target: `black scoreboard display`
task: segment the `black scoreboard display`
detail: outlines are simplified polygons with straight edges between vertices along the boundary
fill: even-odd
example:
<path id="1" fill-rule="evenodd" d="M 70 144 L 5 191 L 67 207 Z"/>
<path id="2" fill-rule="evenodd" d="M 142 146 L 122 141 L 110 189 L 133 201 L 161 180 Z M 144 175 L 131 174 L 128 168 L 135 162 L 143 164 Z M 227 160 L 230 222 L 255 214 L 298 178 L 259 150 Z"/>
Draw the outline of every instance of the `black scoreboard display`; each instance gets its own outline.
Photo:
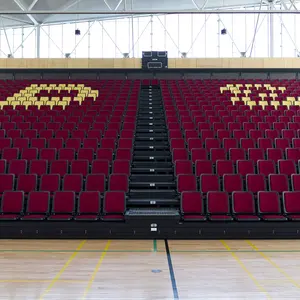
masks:
<path id="1" fill-rule="evenodd" d="M 167 69 L 168 67 L 168 52 L 166 51 L 143 51 L 142 54 L 142 69 Z"/>

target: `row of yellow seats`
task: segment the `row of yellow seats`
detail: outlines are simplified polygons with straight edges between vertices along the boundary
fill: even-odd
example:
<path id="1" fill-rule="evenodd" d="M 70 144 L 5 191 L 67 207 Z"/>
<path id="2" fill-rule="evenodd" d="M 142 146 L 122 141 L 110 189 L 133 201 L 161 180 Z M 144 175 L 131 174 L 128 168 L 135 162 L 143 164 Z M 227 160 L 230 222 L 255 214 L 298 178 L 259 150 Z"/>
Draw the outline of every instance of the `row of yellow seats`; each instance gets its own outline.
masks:
<path id="1" fill-rule="evenodd" d="M 282 103 L 281 103 L 278 101 L 272 101 L 271 100 L 270 105 L 273 105 L 276 110 L 280 105 L 286 105 L 288 109 L 292 105 L 300 106 L 300 101 L 296 101 L 293 103 L 289 101 L 282 101 Z M 245 105 L 246 105 L 250 106 L 250 109 L 254 108 L 252 107 L 258 105 L 262 106 L 263 110 L 265 107 L 266 106 L 270 104 L 266 101 L 259 101 L 258 104 L 254 101 L 243 101 Z M 235 104 L 234 101 L 233 104 Z"/>
<path id="2" fill-rule="evenodd" d="M 251 97 L 231 97 L 231 101 L 235 101 L 233 102 L 240 101 L 250 101 L 252 100 Z M 300 97 L 297 97 L 297 100 L 296 97 L 285 97 L 287 98 L 283 101 L 290 101 L 292 103 L 297 102 L 295 101 L 300 101 Z M 275 101 L 278 96 L 277 94 L 270 94 L 269 96 Z M 264 101 L 264 98 L 267 96 L 264 94 L 259 94 L 260 98 L 261 96 L 262 101 Z"/>
<path id="3" fill-rule="evenodd" d="M 85 87 L 85 84 L 33 84 L 29 85 L 33 88 L 40 87 L 54 87 L 52 88 L 57 87 L 72 87 L 70 88 L 78 87 L 82 88 Z"/>
<path id="4" fill-rule="evenodd" d="M 57 96 L 50 97 L 46 96 L 38 97 L 30 96 L 24 97 L 26 96 L 23 96 L 19 97 L 7 97 L 6 101 L 38 101 L 36 100 L 47 101 L 51 100 L 55 101 L 59 101 L 60 99 L 64 101 L 71 101 L 72 98 L 71 97 L 65 96 L 67 97 L 55 97 Z M 74 97 L 73 98 L 77 100 L 74 101 L 79 101 L 79 99 L 83 100 L 87 97 L 93 98 L 94 100 L 96 99 L 96 95 L 94 94 L 90 94 L 86 95 L 82 94 L 78 94 L 78 96 Z"/>
<path id="5" fill-rule="evenodd" d="M 63 90 L 64 89 L 59 88 L 55 89 L 47 88 L 40 89 L 36 88 L 36 89 L 27 88 L 24 90 L 20 90 L 19 93 L 14 93 L 17 94 L 23 94 L 21 95 L 30 94 L 34 94 L 42 92 L 40 91 L 45 91 L 49 92 L 52 90 L 56 90 L 59 92 Z M 99 91 L 97 90 L 93 90 L 90 88 L 86 88 L 82 89 L 78 88 L 74 89 L 69 88 L 64 90 L 65 92 L 66 90 L 69 92 L 74 91 L 78 91 L 78 93 L 91 94 L 96 94 L 97 96 L 99 95 Z"/>
<path id="6" fill-rule="evenodd" d="M 251 92 L 251 91 L 250 87 L 244 87 L 247 89 L 240 89 L 240 87 L 220 87 L 220 92 L 223 93 L 225 91 L 231 91 L 232 93 L 236 92 L 245 93 L 245 91 L 249 91 L 250 94 Z M 286 89 L 285 87 L 277 87 L 279 88 L 273 87 L 268 87 L 267 90 L 269 90 L 273 92 L 278 90 L 279 91 L 283 92 L 287 90 Z M 261 88 L 255 88 L 258 90 Z"/>
<path id="7" fill-rule="evenodd" d="M 47 102 L 39 101 L 34 101 L 36 102 L 30 101 L 21 102 L 19 101 L 14 101 L 10 102 L 4 101 L 0 101 L 0 108 L 3 109 L 3 106 L 8 105 L 10 105 L 14 107 L 12 108 L 16 108 L 17 105 L 21 105 L 26 107 L 27 108 L 31 105 L 38 106 L 38 108 L 43 105 L 47 105 L 51 107 L 51 110 L 54 105 L 64 106 L 62 107 L 65 108 L 69 103 L 66 101 L 57 101 L 59 102 L 51 101 L 45 101 Z M 78 103 L 79 101 L 81 105 L 81 103 L 79 100 Z"/>
<path id="8" fill-rule="evenodd" d="M 227 84 L 226 86 L 227 88 L 236 87 L 238 88 L 243 87 L 249 88 L 254 87 L 258 89 L 263 87 L 268 89 L 269 88 L 277 88 L 275 87 L 274 87 L 270 84 Z M 285 90 L 285 87 L 277 87 L 280 88 L 284 88 Z"/>
<path id="9" fill-rule="evenodd" d="M 28 102 L 33 103 L 38 102 L 45 103 L 51 101 L 49 102 L 57 103 L 62 101 L 67 103 L 68 104 L 73 100 L 69 99 L 60 99 L 56 97 L 52 97 L 51 99 L 47 97 L 42 97 L 39 99 L 35 97 L 32 97 L 30 100 L 18 98 L 19 99 L 6 99 L 8 100 L 2 102 L 8 102 L 10 106 L 11 104 L 11 103 L 16 101 L 22 104 L 23 106 L 23 103 L 27 103 Z M 74 96 L 73 101 L 83 102 L 85 98 L 79 97 L 75 97 Z"/>

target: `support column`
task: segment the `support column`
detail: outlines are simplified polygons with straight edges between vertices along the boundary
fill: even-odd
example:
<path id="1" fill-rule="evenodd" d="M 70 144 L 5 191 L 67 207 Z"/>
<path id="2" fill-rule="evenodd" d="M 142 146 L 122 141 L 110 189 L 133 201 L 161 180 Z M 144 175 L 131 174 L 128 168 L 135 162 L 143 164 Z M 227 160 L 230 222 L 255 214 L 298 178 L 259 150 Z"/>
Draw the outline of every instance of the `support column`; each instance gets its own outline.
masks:
<path id="1" fill-rule="evenodd" d="M 274 14 L 269 14 L 269 40 L 269 57 L 274 57 Z M 273 6 L 273 0 L 269 0 L 269 10 L 272 10 Z"/>
<path id="2" fill-rule="evenodd" d="M 40 25 L 37 25 L 36 28 L 36 58 L 40 58 L 41 43 L 40 42 Z"/>

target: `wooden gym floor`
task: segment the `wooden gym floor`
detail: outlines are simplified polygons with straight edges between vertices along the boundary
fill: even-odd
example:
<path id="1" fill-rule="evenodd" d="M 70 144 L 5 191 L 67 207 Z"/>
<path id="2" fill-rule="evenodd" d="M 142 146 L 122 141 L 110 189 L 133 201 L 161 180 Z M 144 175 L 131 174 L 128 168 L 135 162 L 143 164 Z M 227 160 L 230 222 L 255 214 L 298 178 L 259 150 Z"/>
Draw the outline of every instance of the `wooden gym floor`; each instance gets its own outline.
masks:
<path id="1" fill-rule="evenodd" d="M 55 299 L 93 299 L 97 300 L 114 299 L 118 300 L 129 299 L 145 299 L 149 300 L 170 299 L 300 299 L 300 240 L 257 240 L 253 241 L 231 240 L 198 241 L 148 240 L 134 241 L 122 240 L 0 240 L 0 299 L 28 300 Z"/>

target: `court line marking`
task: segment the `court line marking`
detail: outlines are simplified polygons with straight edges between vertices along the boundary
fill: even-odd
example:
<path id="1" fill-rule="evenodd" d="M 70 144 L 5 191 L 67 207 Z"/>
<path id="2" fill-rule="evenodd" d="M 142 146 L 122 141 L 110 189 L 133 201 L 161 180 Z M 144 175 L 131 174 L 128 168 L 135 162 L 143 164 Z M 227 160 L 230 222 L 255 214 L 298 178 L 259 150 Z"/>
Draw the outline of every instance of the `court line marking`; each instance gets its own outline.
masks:
<path id="1" fill-rule="evenodd" d="M 265 254 L 260 251 L 258 247 L 256 247 L 254 243 L 253 243 L 248 240 L 245 241 L 256 251 L 256 252 L 260 254 L 260 256 L 264 258 L 267 261 L 283 275 L 285 276 L 287 280 L 297 288 L 300 289 L 300 284 L 299 284 L 289 275 L 280 267 L 269 257 Z"/>
<path id="2" fill-rule="evenodd" d="M 2 279 L 1 278 L 0 283 L 50 283 L 51 281 L 51 280 L 29 279 Z M 82 283 L 87 283 L 87 281 L 81 280 L 59 280 L 60 283 L 75 283 L 73 284 Z"/>
<path id="3" fill-rule="evenodd" d="M 88 282 L 88 284 L 81 299 L 86 299 L 87 296 L 91 288 L 97 274 L 106 255 L 108 250 L 111 243 L 111 242 L 109 239 L 106 244 L 105 248 L 101 256 L 98 261 L 96 266 Z"/>
<path id="4" fill-rule="evenodd" d="M 79 250 L 83 247 L 86 242 L 86 240 L 82 241 L 73 253 L 68 260 L 56 275 L 50 283 L 46 289 L 40 297 L 39 299 L 42 300 L 51 290 L 55 283 L 59 281 L 59 279 L 64 272 L 71 263 L 75 257 L 76 257 L 79 252 L 77 251 Z"/>
<path id="5" fill-rule="evenodd" d="M 168 263 L 170 276 L 171 281 L 172 285 L 173 294 L 174 300 L 178 300 L 179 298 L 177 286 L 175 276 L 174 269 L 173 267 L 171 255 L 167 239 L 165 239 L 165 248 L 167 256 Z"/>
<path id="6" fill-rule="evenodd" d="M 153 252 L 157 252 L 157 241 L 155 238 L 153 241 Z"/>
<path id="7" fill-rule="evenodd" d="M 253 282 L 260 291 L 266 295 L 267 299 L 272 299 L 270 295 L 266 290 L 255 277 L 247 268 L 245 265 L 236 254 L 234 250 L 232 250 L 228 244 L 223 240 L 221 240 L 221 242 L 226 249 L 230 252 L 232 256 Z"/>

